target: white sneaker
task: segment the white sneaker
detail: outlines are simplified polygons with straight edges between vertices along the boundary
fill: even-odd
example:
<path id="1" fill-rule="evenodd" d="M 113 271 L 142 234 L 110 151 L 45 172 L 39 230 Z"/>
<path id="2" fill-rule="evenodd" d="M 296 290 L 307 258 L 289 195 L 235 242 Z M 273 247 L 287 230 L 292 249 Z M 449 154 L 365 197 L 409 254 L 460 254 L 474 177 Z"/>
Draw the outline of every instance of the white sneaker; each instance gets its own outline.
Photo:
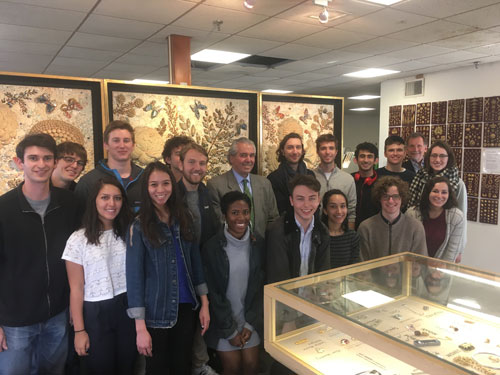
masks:
<path id="1" fill-rule="evenodd" d="M 219 375 L 218 373 L 207 364 L 197 368 L 192 369 L 192 375 Z"/>

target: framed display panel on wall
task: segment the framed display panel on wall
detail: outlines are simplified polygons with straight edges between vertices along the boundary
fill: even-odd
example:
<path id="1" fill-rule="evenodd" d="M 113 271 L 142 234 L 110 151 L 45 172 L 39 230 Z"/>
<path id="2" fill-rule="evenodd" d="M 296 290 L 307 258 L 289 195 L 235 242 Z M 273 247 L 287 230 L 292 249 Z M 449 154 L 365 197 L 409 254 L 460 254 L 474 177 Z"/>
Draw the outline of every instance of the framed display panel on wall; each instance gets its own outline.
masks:
<path id="1" fill-rule="evenodd" d="M 281 140 L 288 133 L 295 132 L 302 136 L 306 154 L 304 160 L 308 168 L 314 168 L 320 163 L 316 151 L 315 139 L 321 134 L 330 133 L 335 135 L 340 142 L 339 149 L 341 151 L 343 142 L 343 98 L 335 97 L 304 96 L 296 95 L 268 95 L 262 94 L 262 126 L 260 138 L 260 170 L 262 175 L 267 175 L 278 167 L 276 151 Z M 336 164 L 341 167 L 342 152 L 337 153 Z"/>
<path id="2" fill-rule="evenodd" d="M 160 160 L 165 141 L 171 137 L 181 135 L 189 136 L 206 149 L 209 155 L 208 176 L 220 175 L 231 168 L 227 160 L 227 152 L 233 140 L 240 137 L 247 137 L 257 144 L 258 112 L 258 92 L 234 91 L 172 85 L 143 85 L 105 80 L 109 115 L 110 120 L 122 119 L 130 123 L 135 129 L 136 146 L 131 158 L 139 165 L 144 166 L 153 161 Z"/>
<path id="3" fill-rule="evenodd" d="M 103 157 L 102 142 L 102 123 L 103 119 L 102 104 L 102 80 L 68 77 L 4 73 L 0 71 L 0 168 L 2 176 L 0 180 L 0 194 L 4 193 L 18 185 L 23 179 L 23 173 L 17 169 L 13 160 L 16 145 L 27 135 L 31 133 L 47 133 L 53 136 L 58 144 L 65 141 L 70 141 L 82 144 L 86 149 L 88 157 L 88 162 L 84 173 L 93 168 L 96 161 Z"/>

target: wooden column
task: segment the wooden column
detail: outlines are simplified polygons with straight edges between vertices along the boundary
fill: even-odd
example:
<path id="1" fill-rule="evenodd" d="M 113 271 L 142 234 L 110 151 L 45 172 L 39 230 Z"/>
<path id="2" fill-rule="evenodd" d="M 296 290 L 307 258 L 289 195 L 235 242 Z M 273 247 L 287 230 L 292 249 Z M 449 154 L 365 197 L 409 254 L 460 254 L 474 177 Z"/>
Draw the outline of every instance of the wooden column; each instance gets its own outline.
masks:
<path id="1" fill-rule="evenodd" d="M 190 37 L 179 35 L 173 35 L 175 34 L 167 36 L 168 46 L 169 72 L 169 80 L 171 84 L 184 84 L 191 85 L 191 78 L 190 41 Z"/>

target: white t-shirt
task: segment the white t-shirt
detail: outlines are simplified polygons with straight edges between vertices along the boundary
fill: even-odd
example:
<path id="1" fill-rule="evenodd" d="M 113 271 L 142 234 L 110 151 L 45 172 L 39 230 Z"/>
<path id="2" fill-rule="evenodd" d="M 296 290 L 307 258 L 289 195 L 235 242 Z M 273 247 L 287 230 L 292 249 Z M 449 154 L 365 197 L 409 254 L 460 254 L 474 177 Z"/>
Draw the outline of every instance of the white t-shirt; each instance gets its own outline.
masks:
<path id="1" fill-rule="evenodd" d="M 100 246 L 90 244 L 84 234 L 84 229 L 80 229 L 72 234 L 67 241 L 62 257 L 64 259 L 83 266 L 84 272 L 84 301 L 92 302 L 106 300 L 123 293 L 126 292 L 126 246 L 123 240 L 114 236 L 113 230 L 108 230 L 103 232 L 100 238 Z"/>

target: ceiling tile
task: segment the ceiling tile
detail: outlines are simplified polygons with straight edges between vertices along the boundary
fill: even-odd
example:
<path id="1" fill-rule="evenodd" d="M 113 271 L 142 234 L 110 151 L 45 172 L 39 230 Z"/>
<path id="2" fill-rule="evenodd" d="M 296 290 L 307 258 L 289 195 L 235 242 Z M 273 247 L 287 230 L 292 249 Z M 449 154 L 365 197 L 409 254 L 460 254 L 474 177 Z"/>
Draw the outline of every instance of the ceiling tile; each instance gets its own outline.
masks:
<path id="1" fill-rule="evenodd" d="M 303 45 L 289 43 L 291 44 L 285 44 L 276 48 L 271 49 L 266 51 L 261 54 L 265 56 L 298 60 L 321 54 L 328 51 L 327 50 L 319 48 L 305 46 Z"/>
<path id="2" fill-rule="evenodd" d="M 344 30 L 356 32 L 361 32 L 367 34 L 380 35 L 384 35 L 433 21 L 433 18 L 408 13 L 395 10 L 394 9 L 387 8 L 339 25 L 337 27 Z"/>
<path id="3" fill-rule="evenodd" d="M 19 52 L 13 52 L 6 54 L 0 54 L 0 61 L 8 63 L 12 63 L 15 64 L 23 60 L 37 60 L 42 64 L 46 66 L 53 58 L 53 56 L 47 55 L 40 55 L 30 54 Z"/>
<path id="4" fill-rule="evenodd" d="M 213 70 L 217 72 L 234 72 L 246 75 L 259 73 L 267 70 L 268 68 L 264 66 L 254 66 L 242 64 L 241 65 L 236 62 L 235 63 L 227 64 L 222 64 L 218 67 L 214 69 Z"/>
<path id="5" fill-rule="evenodd" d="M 11 61 L 0 61 L 0 71 L 31 73 L 38 74 L 42 73 L 47 64 L 42 61 L 36 61 L 32 59 L 30 60 L 24 60 L 20 59 L 14 63 Z"/>
<path id="6" fill-rule="evenodd" d="M 168 42 L 166 40 L 168 36 L 173 34 L 187 36 L 191 37 L 191 50 L 193 53 L 193 44 L 198 43 L 204 44 L 205 48 L 212 44 L 224 39 L 230 36 L 230 34 L 215 32 L 216 31 L 207 33 L 207 32 L 202 30 L 190 28 L 184 28 L 180 27 L 168 26 L 157 33 L 153 36 L 147 40 L 151 42 L 162 43 L 166 44 Z"/>
<path id="7" fill-rule="evenodd" d="M 112 62 L 112 63 L 106 66 L 105 69 L 108 70 L 119 72 L 126 72 L 131 73 L 146 74 L 150 73 L 154 71 L 158 68 L 157 66 L 145 65 L 132 64 L 128 64 L 117 62 Z"/>
<path id="8" fill-rule="evenodd" d="M 277 78 L 286 77 L 294 74 L 296 73 L 290 70 L 285 70 L 274 68 L 269 68 L 269 69 L 253 74 L 256 76 L 266 77 L 271 78 Z"/>
<path id="9" fill-rule="evenodd" d="M 52 56 L 56 54 L 59 50 L 60 46 L 55 44 L 37 43 L 19 41 L 5 40 L 0 40 L 0 51 L 5 52 L 17 52 L 31 54 L 49 55 Z"/>
<path id="10" fill-rule="evenodd" d="M 297 4 L 302 3 L 310 0 L 287 0 L 259 1 L 253 9 L 249 10 L 244 7 L 242 0 L 206 0 L 204 4 L 213 6 L 241 11 L 269 16 L 275 15 L 285 11 L 288 9 L 296 7 Z"/>
<path id="11" fill-rule="evenodd" d="M 177 0 L 150 0 L 139 2 L 136 0 L 107 0 L 101 1 L 93 13 L 104 15 L 141 21 L 164 24 L 168 24 L 197 5 L 195 3 Z"/>
<path id="12" fill-rule="evenodd" d="M 80 77 L 90 77 L 100 69 L 104 64 L 101 62 L 100 64 L 93 61 L 77 60 L 73 59 L 59 58 L 59 61 L 54 60 L 44 72 L 46 74 L 62 75 L 66 75 Z M 73 63 L 71 63 L 67 60 L 73 60 Z"/>
<path id="13" fill-rule="evenodd" d="M 500 42 L 500 33 L 488 30 L 479 31 L 455 37 L 437 41 L 430 43 L 430 44 L 444 47 L 448 48 L 459 49 L 467 49 L 481 46 L 489 44 L 494 44 Z"/>
<path id="14" fill-rule="evenodd" d="M 21 41 L 37 43 L 42 43 L 62 45 L 71 36 L 71 32 L 47 29 L 36 28 L 23 26 L 0 24 L 0 40 L 6 40 Z"/>
<path id="15" fill-rule="evenodd" d="M 80 32 L 123 38 L 136 39 L 145 39 L 151 36 L 161 29 L 164 25 L 140 21 L 131 20 L 100 15 L 90 15 L 88 18 L 79 29 Z"/>
<path id="16" fill-rule="evenodd" d="M 304 72 L 306 73 L 299 74 L 292 76 L 286 78 L 289 79 L 300 80 L 307 81 L 311 81 L 325 79 L 331 77 L 327 74 L 322 74 L 314 72 Z"/>
<path id="17" fill-rule="evenodd" d="M 126 72 L 107 70 L 101 70 L 93 75 L 94 78 L 114 79 L 117 80 L 133 80 L 139 77 L 141 75 L 137 73 Z"/>
<path id="18" fill-rule="evenodd" d="M 435 46 L 433 45 L 424 44 L 420 45 L 384 54 L 386 56 L 394 57 L 399 58 L 406 58 L 406 60 L 414 59 L 418 59 L 431 56 L 447 53 L 454 52 L 453 49 Z"/>
<path id="19" fill-rule="evenodd" d="M 346 47 L 340 49 L 343 51 L 359 53 L 370 54 L 379 54 L 401 49 L 412 47 L 417 45 L 417 43 L 406 41 L 399 40 L 383 37 L 378 38 L 374 39 L 363 42 Z"/>
<path id="20" fill-rule="evenodd" d="M 248 75 L 241 75 L 236 79 L 241 82 L 245 82 L 249 83 L 249 85 L 254 83 L 267 82 L 271 80 L 267 77 L 264 77 Z"/>
<path id="21" fill-rule="evenodd" d="M 220 42 L 214 44 L 209 47 L 213 49 L 220 50 L 243 53 L 255 54 L 259 54 L 264 51 L 280 46 L 283 43 L 279 42 L 271 41 L 261 39 L 249 38 L 235 35 L 228 38 Z"/>
<path id="22" fill-rule="evenodd" d="M 452 37 L 476 31 L 476 28 L 442 20 L 438 20 L 424 25 L 411 28 L 400 32 L 395 33 L 388 35 L 392 38 L 422 43 L 426 43 L 438 40 Z"/>
<path id="23" fill-rule="evenodd" d="M 387 65 L 398 63 L 409 60 L 409 58 L 394 57 L 385 55 L 378 55 L 370 57 L 366 59 L 358 60 L 354 63 L 359 66 L 368 68 L 372 67 L 377 68 Z"/>
<path id="24" fill-rule="evenodd" d="M 112 51 L 104 50 L 98 50 L 85 48 L 66 46 L 59 52 L 58 56 L 72 58 L 77 58 L 96 61 L 111 61 L 115 59 L 121 55 L 121 52 Z"/>
<path id="25" fill-rule="evenodd" d="M 292 61 L 294 62 L 289 62 L 279 65 L 274 68 L 274 70 L 279 70 L 295 72 L 301 73 L 304 72 L 308 72 L 314 70 L 315 70 L 315 66 L 318 69 L 324 67 L 324 65 L 322 64 L 313 65 L 309 62 L 297 61 Z"/>
<path id="26" fill-rule="evenodd" d="M 359 70 L 359 66 L 355 66 L 350 64 L 348 65 L 334 65 L 326 68 L 320 69 L 315 71 L 315 73 L 320 73 L 329 75 L 331 77 L 337 76 L 357 70 Z"/>
<path id="27" fill-rule="evenodd" d="M 233 80 L 228 80 L 226 81 L 219 81 L 217 82 L 217 86 L 218 88 L 235 89 L 247 89 L 248 85 L 248 82 L 245 82 Z"/>
<path id="28" fill-rule="evenodd" d="M 500 43 L 495 43 L 497 44 L 491 44 L 479 47 L 472 48 L 468 49 L 466 49 L 466 51 L 484 54 L 487 55 L 500 55 Z"/>
<path id="29" fill-rule="evenodd" d="M 432 0 L 420 0 L 418 1 L 405 1 L 395 5 L 393 7 L 401 10 L 438 18 L 442 18 L 492 4 L 498 2 L 498 0 L 438 0 L 440 1 Z"/>
<path id="30" fill-rule="evenodd" d="M 290 42 L 326 29 L 322 26 L 312 25 L 280 19 L 272 19 L 263 22 L 256 26 L 239 33 L 239 35 L 282 42 Z"/>
<path id="31" fill-rule="evenodd" d="M 166 55 L 163 57 L 147 56 L 129 53 L 128 53 L 115 60 L 118 62 L 126 64 L 143 65 L 153 66 L 158 68 L 159 67 L 168 66 L 168 59 Z"/>
<path id="32" fill-rule="evenodd" d="M 168 46 L 166 41 L 163 43 L 146 42 L 148 41 L 142 43 L 129 52 L 131 53 L 139 55 L 159 57 L 168 57 Z"/>
<path id="33" fill-rule="evenodd" d="M 156 70 L 152 72 L 138 77 L 138 78 L 145 79 L 156 80 L 165 81 L 169 81 L 169 69 L 168 67 L 164 67 Z"/>
<path id="34" fill-rule="evenodd" d="M 447 64 L 464 61 L 465 60 L 475 59 L 479 59 L 485 55 L 476 53 L 464 51 L 456 51 L 449 53 L 425 58 L 418 61 L 434 63 L 439 64 Z"/>
<path id="35" fill-rule="evenodd" d="M 60 30 L 71 31 L 75 30 L 85 17 L 87 13 L 81 12 L 41 7 L 29 5 L 2 1 L 0 3 L 0 23 L 4 23 L 8 24 Z"/>
<path id="36" fill-rule="evenodd" d="M 395 70 L 403 72 L 418 70 L 427 68 L 435 65 L 435 63 L 420 61 L 414 60 L 412 61 L 408 61 L 395 64 L 391 65 L 384 66 L 384 68 Z"/>
<path id="37" fill-rule="evenodd" d="M 327 49 L 338 49 L 353 44 L 375 38 L 375 36 L 371 35 L 347 31 L 336 28 L 330 28 L 297 40 L 294 43 Z"/>
<path id="38" fill-rule="evenodd" d="M 194 79 L 195 78 L 201 80 L 211 80 L 218 81 L 223 80 L 234 79 L 243 80 L 240 78 L 245 76 L 240 72 L 217 72 L 216 70 L 206 71 L 200 70 L 202 71 L 192 71 L 192 78 Z"/>
<path id="39" fill-rule="evenodd" d="M 365 58 L 371 56 L 371 54 L 367 54 L 350 52 L 341 50 L 337 50 L 320 55 L 315 56 L 303 61 L 307 62 L 312 61 L 312 62 L 323 63 L 338 64 L 347 62 L 354 61 Z"/>
<path id="40" fill-rule="evenodd" d="M 262 15 L 254 14 L 242 11 L 238 11 L 211 6 L 205 5 L 200 5 L 174 22 L 172 26 L 185 27 L 191 27 L 196 24 L 196 28 L 207 31 L 219 31 L 213 21 L 218 20 L 224 21 L 220 26 L 220 32 L 233 34 L 252 26 L 266 19 L 268 17 Z"/>
<path id="41" fill-rule="evenodd" d="M 73 35 L 73 37 L 68 41 L 67 45 L 70 46 L 86 48 L 115 51 L 120 52 L 125 52 L 136 46 L 139 43 L 138 40 L 113 37 L 82 33 L 78 32 Z"/>
<path id="42" fill-rule="evenodd" d="M 86 12 L 90 11 L 95 4 L 97 0 L 77 0 L 73 1 L 63 0 L 16 0 L 17 3 L 27 4 L 51 8 L 72 10 Z"/>
<path id="43" fill-rule="evenodd" d="M 493 5 L 489 6 L 450 17 L 447 20 L 484 29 L 500 25 L 500 3 Z"/>
<path id="44" fill-rule="evenodd" d="M 81 67 L 85 66 L 90 68 L 94 72 L 99 70 L 106 66 L 107 62 L 103 61 L 87 60 L 87 59 L 63 57 L 57 56 L 51 63 L 51 65 L 65 66 L 74 67 Z"/>

